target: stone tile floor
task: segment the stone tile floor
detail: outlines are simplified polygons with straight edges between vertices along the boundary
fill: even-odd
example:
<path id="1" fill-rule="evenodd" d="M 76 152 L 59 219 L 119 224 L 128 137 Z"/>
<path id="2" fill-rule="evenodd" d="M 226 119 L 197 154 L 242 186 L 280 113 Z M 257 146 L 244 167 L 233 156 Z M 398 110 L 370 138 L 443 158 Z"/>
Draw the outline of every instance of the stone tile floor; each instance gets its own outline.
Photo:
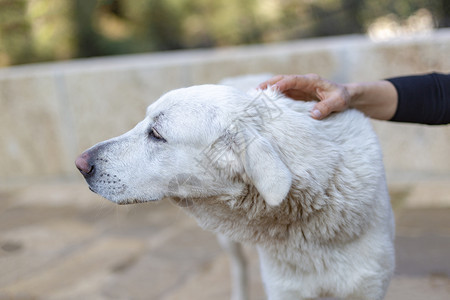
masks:
<path id="1" fill-rule="evenodd" d="M 186 299 L 229 299 L 229 274 L 227 257 L 220 248 L 213 234 L 202 230 L 181 210 L 167 201 L 153 204 L 143 204 L 128 206 L 117 206 L 90 192 L 84 183 L 39 184 L 20 188 L 0 188 L 0 299 L 38 299 L 161 299 L 165 300 Z M 397 236 L 396 240 L 397 268 L 386 299 L 391 300 L 439 300 L 450 299 L 450 209 L 414 209 L 396 208 Z M 251 277 L 251 299 L 264 299 L 264 293 L 259 275 L 257 253 L 249 246 L 246 250 L 250 261 Z"/>

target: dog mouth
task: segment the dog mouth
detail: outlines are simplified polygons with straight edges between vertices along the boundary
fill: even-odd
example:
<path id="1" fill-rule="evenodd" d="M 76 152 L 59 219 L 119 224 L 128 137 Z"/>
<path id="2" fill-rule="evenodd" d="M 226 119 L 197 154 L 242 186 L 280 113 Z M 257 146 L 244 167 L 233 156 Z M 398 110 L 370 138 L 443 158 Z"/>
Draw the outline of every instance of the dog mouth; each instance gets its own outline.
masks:
<path id="1" fill-rule="evenodd" d="M 157 200 L 150 200 L 134 199 L 126 199 L 128 200 L 124 200 L 115 202 L 116 203 L 119 205 L 125 205 L 136 204 L 150 202 L 155 201 Z"/>
<path id="2" fill-rule="evenodd" d="M 135 204 L 142 203 L 145 201 L 141 201 L 137 199 L 130 199 L 128 200 L 121 201 L 119 202 L 115 202 L 119 205 L 126 205 Z"/>
<path id="3" fill-rule="evenodd" d="M 123 201 L 124 195 L 127 188 L 125 184 L 117 185 L 110 184 L 110 182 L 102 182 L 104 183 L 99 185 L 97 181 L 89 181 L 87 180 L 89 190 L 94 193 L 101 196 L 106 199 L 116 203 L 119 202 L 129 202 L 134 203 L 141 200 L 129 200 Z M 120 199 L 119 201 L 115 199 Z M 142 200 L 141 202 L 146 202 Z"/>

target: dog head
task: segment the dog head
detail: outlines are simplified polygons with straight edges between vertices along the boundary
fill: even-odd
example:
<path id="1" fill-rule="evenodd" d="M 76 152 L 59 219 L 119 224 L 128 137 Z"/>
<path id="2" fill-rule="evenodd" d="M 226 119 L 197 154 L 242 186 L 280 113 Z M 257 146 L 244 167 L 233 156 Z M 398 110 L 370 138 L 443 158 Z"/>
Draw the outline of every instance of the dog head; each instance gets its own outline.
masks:
<path id="1" fill-rule="evenodd" d="M 246 185 L 253 184 L 266 202 L 270 205 L 279 205 L 291 188 L 292 175 L 280 156 L 270 132 L 270 118 L 281 111 L 266 97 L 251 97 L 231 87 L 212 85 L 202 85 L 172 91 L 164 95 L 154 103 L 148 107 L 146 117 L 135 128 L 120 136 L 100 143 L 87 150 L 76 159 L 76 165 L 85 178 L 91 190 L 108 199 L 119 204 L 153 201 L 168 197 L 183 199 L 196 198 L 206 198 L 219 195 L 235 196 L 240 194 Z"/>

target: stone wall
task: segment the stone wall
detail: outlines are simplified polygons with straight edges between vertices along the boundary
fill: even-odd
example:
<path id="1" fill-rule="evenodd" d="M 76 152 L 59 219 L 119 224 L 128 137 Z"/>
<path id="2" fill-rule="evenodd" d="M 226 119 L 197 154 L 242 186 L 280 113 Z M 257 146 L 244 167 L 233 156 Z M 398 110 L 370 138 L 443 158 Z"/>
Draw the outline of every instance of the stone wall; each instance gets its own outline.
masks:
<path id="1" fill-rule="evenodd" d="M 306 73 L 313 72 L 339 82 L 374 80 L 391 76 L 421 73 L 433 71 L 450 72 L 450 29 L 442 29 L 428 35 L 400 39 L 393 41 L 376 43 L 363 36 L 349 36 L 308 40 L 266 45 L 258 45 L 205 50 L 179 51 L 161 53 L 78 60 L 66 62 L 20 66 L 0 70 L 0 185 L 37 180 L 63 178 L 69 179 L 80 178 L 74 166 L 74 158 L 85 149 L 97 142 L 120 134 L 128 130 L 144 117 L 146 106 L 170 89 L 197 84 L 215 83 L 226 77 L 256 73 Z M 386 168 L 389 180 L 425 180 L 436 178 L 450 186 L 450 126 L 435 127 L 384 122 L 374 122 L 384 150 Z"/>

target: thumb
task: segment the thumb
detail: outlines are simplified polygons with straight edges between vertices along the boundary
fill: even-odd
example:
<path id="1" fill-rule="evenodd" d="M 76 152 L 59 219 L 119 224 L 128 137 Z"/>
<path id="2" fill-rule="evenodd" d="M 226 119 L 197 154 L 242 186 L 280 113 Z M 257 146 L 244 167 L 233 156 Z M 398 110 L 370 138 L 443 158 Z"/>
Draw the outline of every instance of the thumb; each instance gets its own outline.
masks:
<path id="1" fill-rule="evenodd" d="M 331 98 L 319 102 L 315 105 L 311 111 L 311 115 L 314 119 L 321 120 L 325 118 L 331 114 L 333 112 L 339 111 L 342 110 L 340 106 L 338 101 L 334 101 L 334 100 L 335 99 Z"/>

